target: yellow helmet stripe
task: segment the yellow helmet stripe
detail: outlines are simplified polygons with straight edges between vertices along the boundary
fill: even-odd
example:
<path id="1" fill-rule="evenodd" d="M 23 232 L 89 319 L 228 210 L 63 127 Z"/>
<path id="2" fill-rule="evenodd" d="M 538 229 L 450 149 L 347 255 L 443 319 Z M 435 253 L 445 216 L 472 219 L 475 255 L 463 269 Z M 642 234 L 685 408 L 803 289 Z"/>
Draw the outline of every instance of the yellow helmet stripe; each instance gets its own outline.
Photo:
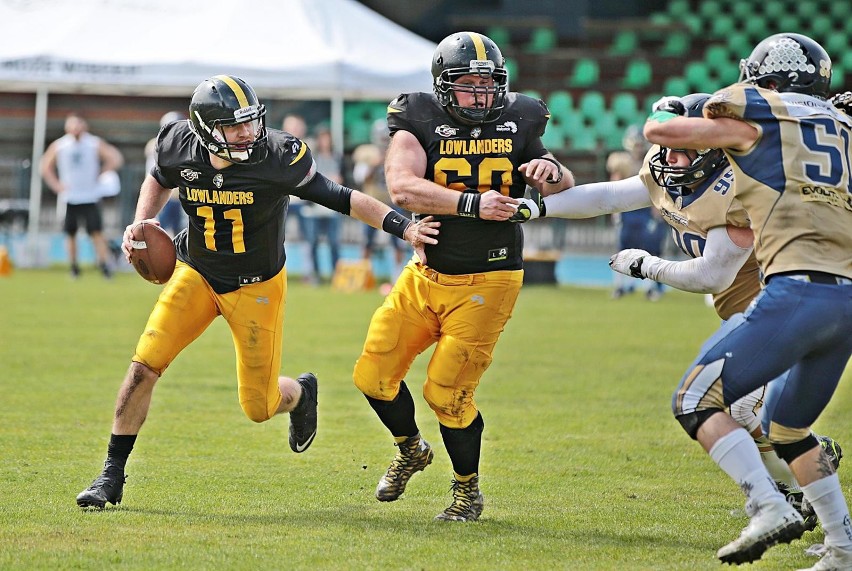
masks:
<path id="1" fill-rule="evenodd" d="M 241 108 L 248 107 L 249 103 L 244 91 L 234 79 L 233 77 L 226 75 L 219 75 L 214 78 L 221 80 L 231 88 L 237 98 Z"/>
<path id="2" fill-rule="evenodd" d="M 476 33 L 469 33 L 477 53 L 477 60 L 484 60 L 488 59 L 485 46 L 481 36 Z"/>

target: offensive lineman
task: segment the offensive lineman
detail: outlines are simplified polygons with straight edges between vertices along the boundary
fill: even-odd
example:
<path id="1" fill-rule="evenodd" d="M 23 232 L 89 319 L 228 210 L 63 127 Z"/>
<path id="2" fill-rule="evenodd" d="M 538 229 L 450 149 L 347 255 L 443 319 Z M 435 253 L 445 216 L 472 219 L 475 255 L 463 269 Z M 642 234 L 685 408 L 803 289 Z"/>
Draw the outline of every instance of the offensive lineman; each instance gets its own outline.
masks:
<path id="1" fill-rule="evenodd" d="M 490 38 L 474 32 L 457 32 L 439 43 L 432 59 L 433 93 L 400 94 L 388 107 L 388 124 L 392 138 L 386 161 L 386 180 L 394 203 L 421 216 L 428 213 L 442 221 L 440 243 L 427 246 L 428 261 L 415 258 L 407 264 L 384 303 L 373 315 L 362 353 L 354 368 L 354 381 L 394 439 L 398 452 L 375 490 L 378 501 L 395 501 L 403 492 L 410 477 L 432 462 L 433 450 L 421 436 L 414 415 L 414 401 L 403 379 L 416 356 L 435 343 L 422 393 L 438 419 L 441 435 L 453 467 L 453 502 L 435 519 L 449 521 L 472 521 L 478 519 L 485 505 L 479 485 L 479 463 L 484 422 L 474 400 L 475 390 L 491 361 L 494 347 L 512 311 L 522 283 L 523 234 L 520 225 L 507 223 L 528 183 L 547 195 L 573 186 L 573 176 L 549 154 L 540 141 L 550 114 L 543 102 L 508 91 L 508 77 L 500 49 Z"/>

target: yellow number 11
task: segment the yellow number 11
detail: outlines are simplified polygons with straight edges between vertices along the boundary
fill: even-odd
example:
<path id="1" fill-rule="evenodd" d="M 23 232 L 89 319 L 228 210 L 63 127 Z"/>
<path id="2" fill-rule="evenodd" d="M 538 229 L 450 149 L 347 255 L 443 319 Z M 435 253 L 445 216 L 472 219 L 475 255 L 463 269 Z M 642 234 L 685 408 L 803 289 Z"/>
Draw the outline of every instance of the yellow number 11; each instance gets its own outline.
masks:
<path id="1" fill-rule="evenodd" d="M 244 226 L 240 209 L 231 209 L 224 212 L 224 218 L 232 221 L 231 237 L 233 250 L 234 253 L 245 253 L 244 232 Z M 197 208 L 197 215 L 205 219 L 204 230 L 205 244 L 206 248 L 212 251 L 216 251 L 215 236 L 215 221 L 212 208 L 207 206 Z"/>

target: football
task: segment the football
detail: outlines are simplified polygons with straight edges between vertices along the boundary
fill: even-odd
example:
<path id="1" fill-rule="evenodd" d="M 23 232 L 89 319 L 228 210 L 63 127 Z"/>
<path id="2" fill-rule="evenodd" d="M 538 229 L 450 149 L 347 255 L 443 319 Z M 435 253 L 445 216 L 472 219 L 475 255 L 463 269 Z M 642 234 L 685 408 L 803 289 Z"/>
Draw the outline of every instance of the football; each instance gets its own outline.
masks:
<path id="1" fill-rule="evenodd" d="M 140 222 L 132 227 L 131 251 L 130 260 L 134 268 L 141 277 L 154 284 L 164 284 L 171 278 L 176 262 L 176 251 L 171 237 L 160 227 L 154 224 L 146 222 Z"/>

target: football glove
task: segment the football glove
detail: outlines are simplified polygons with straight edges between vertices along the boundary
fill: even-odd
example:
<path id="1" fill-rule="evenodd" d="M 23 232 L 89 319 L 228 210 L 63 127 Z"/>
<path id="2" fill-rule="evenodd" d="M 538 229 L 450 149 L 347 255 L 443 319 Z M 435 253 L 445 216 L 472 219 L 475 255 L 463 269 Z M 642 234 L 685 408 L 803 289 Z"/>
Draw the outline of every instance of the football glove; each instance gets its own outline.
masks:
<path id="1" fill-rule="evenodd" d="M 852 115 L 852 91 L 848 91 L 834 95 L 828 100 L 833 106 L 849 115 Z"/>
<path id="2" fill-rule="evenodd" d="M 611 256 L 609 264 L 612 269 L 618 272 L 635 278 L 644 279 L 648 277 L 642 273 L 642 267 L 645 257 L 650 256 L 649 252 L 641 249 L 625 249 Z"/>
<path id="3" fill-rule="evenodd" d="M 509 219 L 510 222 L 517 223 L 523 223 L 538 218 L 543 218 L 546 214 L 546 208 L 542 197 L 539 193 L 535 193 L 536 198 L 520 198 L 517 210 Z"/>
<path id="4" fill-rule="evenodd" d="M 652 106 L 652 114 L 659 111 L 671 113 L 682 116 L 686 115 L 686 109 L 679 97 L 665 96 L 656 101 Z"/>

